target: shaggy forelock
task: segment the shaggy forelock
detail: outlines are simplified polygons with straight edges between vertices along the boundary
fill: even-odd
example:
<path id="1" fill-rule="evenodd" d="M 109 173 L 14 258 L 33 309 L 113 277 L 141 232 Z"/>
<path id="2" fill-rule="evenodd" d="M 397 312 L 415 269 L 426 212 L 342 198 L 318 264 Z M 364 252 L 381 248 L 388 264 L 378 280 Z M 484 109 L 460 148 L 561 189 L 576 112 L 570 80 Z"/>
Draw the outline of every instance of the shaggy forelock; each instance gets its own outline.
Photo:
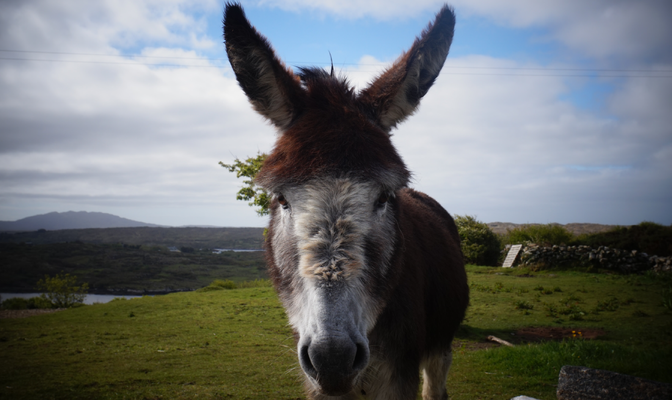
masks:
<path id="1" fill-rule="evenodd" d="M 262 169 L 255 180 L 257 184 L 272 192 L 279 192 L 283 186 L 303 183 L 320 176 L 354 179 L 377 182 L 388 191 L 393 192 L 408 184 L 410 173 L 394 147 L 387 132 L 375 123 L 365 106 L 359 100 L 356 94 L 345 78 L 333 76 L 323 69 L 315 68 L 302 68 L 299 74 L 308 98 L 307 105 L 302 112 L 288 128 L 281 133 L 272 152 L 267 158 Z"/>

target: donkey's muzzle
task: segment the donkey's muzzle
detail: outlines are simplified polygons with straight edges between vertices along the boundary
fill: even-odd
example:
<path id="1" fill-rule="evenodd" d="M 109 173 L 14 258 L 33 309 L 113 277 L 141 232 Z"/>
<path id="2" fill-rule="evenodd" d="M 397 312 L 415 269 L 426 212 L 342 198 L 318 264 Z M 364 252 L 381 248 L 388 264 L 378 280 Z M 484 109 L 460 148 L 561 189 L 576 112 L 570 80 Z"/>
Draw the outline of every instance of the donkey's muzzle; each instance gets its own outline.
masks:
<path id="1" fill-rule="evenodd" d="M 354 378 L 367 366 L 369 359 L 368 343 L 365 339 L 357 338 L 343 335 L 341 336 L 325 337 L 314 340 L 307 340 L 299 349 L 299 361 L 304 372 L 319 384 L 320 388 L 325 395 L 336 396 L 343 395 L 351 391 Z"/>

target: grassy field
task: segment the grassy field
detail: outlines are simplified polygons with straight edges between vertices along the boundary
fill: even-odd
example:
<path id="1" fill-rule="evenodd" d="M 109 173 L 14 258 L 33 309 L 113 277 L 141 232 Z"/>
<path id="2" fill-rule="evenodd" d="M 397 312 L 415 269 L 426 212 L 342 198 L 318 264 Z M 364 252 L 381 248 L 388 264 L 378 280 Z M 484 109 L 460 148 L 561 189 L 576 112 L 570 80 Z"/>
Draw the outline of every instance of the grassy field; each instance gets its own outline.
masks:
<path id="1" fill-rule="evenodd" d="M 230 399 L 303 399 L 293 340 L 282 309 L 273 290 L 269 287 L 202 292 L 179 293 L 82 307 L 36 317 L 0 320 L 0 398 L 23 399 Z M 669 288 L 670 281 L 650 276 L 627 276 L 563 272 L 546 272 L 468 266 L 472 304 L 457 337 L 454 362 L 448 381 L 451 399 L 506 399 L 523 394 L 541 399 L 554 399 L 559 368 L 567 364 L 601 368 L 672 383 L 672 313 L 663 304 L 663 291 Z M 581 334 L 560 342 L 524 343 L 515 332 L 530 327 L 568 327 Z M 489 334 L 516 343 L 516 347 L 499 347 L 484 340 Z M 600 328 L 605 334 L 594 340 L 581 339 L 582 333 Z"/>
<path id="2" fill-rule="evenodd" d="M 506 399 L 522 394 L 541 399 L 554 399 L 559 370 L 564 365 L 578 365 L 609 370 L 664 382 L 672 382 L 672 313 L 663 304 L 663 291 L 670 287 L 670 280 L 652 276 L 592 274 L 577 272 L 532 272 L 528 270 L 478 267 L 468 267 L 471 290 L 471 305 L 458 337 L 464 344 L 456 351 L 454 366 L 448 380 L 451 399 Z M 489 334 L 514 343 L 522 342 L 515 333 L 523 327 L 542 327 L 569 328 L 577 334 L 561 342 L 521 343 L 514 348 L 498 347 L 475 351 L 470 350 L 470 344 L 484 340 Z M 591 330 L 603 330 L 605 334 L 594 340 L 582 339 L 583 333 Z"/>

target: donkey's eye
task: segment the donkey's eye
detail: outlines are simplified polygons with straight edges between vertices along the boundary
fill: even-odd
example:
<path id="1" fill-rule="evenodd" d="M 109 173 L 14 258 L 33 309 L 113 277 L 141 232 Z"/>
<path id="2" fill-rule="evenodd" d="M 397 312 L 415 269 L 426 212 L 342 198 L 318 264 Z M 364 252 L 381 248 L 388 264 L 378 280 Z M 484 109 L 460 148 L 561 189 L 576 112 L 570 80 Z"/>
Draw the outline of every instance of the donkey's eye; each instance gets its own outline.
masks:
<path id="1" fill-rule="evenodd" d="M 289 204 L 285 197 L 281 194 L 277 196 L 277 199 L 278 203 L 284 208 L 282 209 L 287 209 L 289 206 Z"/>
<path id="2" fill-rule="evenodd" d="M 387 203 L 389 199 L 389 195 L 387 193 L 383 192 L 383 194 L 382 192 L 377 200 L 377 204 L 378 206 L 382 206 L 386 204 Z"/>

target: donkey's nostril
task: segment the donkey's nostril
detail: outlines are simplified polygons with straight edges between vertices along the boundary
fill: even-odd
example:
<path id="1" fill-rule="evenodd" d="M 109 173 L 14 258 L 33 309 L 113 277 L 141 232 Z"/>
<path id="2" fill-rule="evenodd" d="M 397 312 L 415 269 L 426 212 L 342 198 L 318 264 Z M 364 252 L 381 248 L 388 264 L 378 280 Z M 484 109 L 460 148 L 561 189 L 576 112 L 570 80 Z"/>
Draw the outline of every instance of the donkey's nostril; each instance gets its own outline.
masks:
<path id="1" fill-rule="evenodd" d="M 314 366 L 310 358 L 309 351 L 309 343 L 300 347 L 299 358 L 300 364 L 303 370 L 311 377 L 316 378 L 317 376 L 317 371 Z"/>
<path id="2" fill-rule="evenodd" d="M 354 372 L 358 372 L 362 370 L 367 366 L 369 358 L 369 352 L 368 347 L 360 343 L 356 343 L 356 352 L 352 368 Z"/>

